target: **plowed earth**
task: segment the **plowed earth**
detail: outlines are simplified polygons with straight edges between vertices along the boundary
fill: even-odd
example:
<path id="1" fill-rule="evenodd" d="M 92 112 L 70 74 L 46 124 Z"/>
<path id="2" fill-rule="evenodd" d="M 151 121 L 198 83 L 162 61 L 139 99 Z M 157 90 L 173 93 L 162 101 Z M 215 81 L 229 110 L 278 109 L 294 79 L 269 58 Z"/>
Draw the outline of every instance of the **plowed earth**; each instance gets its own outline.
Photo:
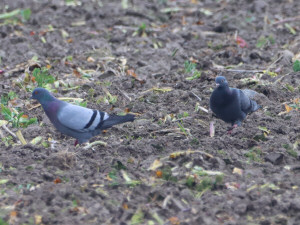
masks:
<path id="1" fill-rule="evenodd" d="M 61 0 L 45 1 L 0 0 L 0 14 L 17 9 L 30 8 L 32 13 L 28 21 L 13 23 L 2 19 L 0 29 L 0 87 L 1 97 L 13 90 L 18 96 L 19 108 L 30 117 L 37 117 L 39 122 L 21 130 L 27 142 L 40 135 L 50 146 L 45 148 L 41 143 L 22 145 L 15 139 L 7 146 L 3 140 L 0 145 L 0 224 L 97 224 L 238 224 L 284 224 L 295 225 L 300 224 L 300 179 L 299 148 L 300 136 L 299 95 L 300 74 L 292 70 L 292 62 L 300 51 L 300 23 L 295 16 L 299 15 L 300 2 L 284 0 L 249 1 L 187 1 L 140 1 L 134 0 L 122 5 L 120 1 L 74 1 L 72 6 Z M 87 107 L 113 113 L 129 111 L 138 115 L 135 122 L 118 125 L 89 141 L 93 142 L 99 140 L 106 142 L 107 146 L 97 145 L 84 150 L 84 145 L 75 148 L 73 138 L 63 136 L 52 126 L 42 109 L 29 99 L 30 92 L 16 84 L 24 78 L 25 71 L 31 74 L 34 67 L 48 66 L 50 72 L 60 84 L 54 96 L 80 98 L 87 100 Z M 252 89 L 259 93 L 257 100 L 263 108 L 248 116 L 241 126 L 228 135 L 227 130 L 229 125 L 207 113 L 210 94 L 215 86 L 214 79 L 219 74 L 225 75 L 231 87 Z M 185 69 L 185 61 L 195 62 L 197 71 L 202 71 L 200 78 L 187 79 L 194 75 Z M 118 99 L 113 104 L 102 100 L 107 91 Z M 210 123 L 214 122 L 215 136 L 210 133 Z M 10 134 L 1 129 L 3 137 Z M 243 41 L 236 41 L 237 36 L 246 42 L 246 47 Z M 296 31 L 296 35 L 292 34 L 290 27 Z M 8 126 L 13 132 L 17 130 Z M 288 18 L 295 18 L 284 22 Z"/>

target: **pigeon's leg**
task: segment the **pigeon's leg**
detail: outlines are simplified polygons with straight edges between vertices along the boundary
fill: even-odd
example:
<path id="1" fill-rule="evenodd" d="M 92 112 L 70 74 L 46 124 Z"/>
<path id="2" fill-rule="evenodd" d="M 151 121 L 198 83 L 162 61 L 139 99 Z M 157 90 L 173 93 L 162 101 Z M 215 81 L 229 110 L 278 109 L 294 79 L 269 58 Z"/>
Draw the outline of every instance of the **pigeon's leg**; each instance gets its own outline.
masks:
<path id="1" fill-rule="evenodd" d="M 241 121 L 236 121 L 232 126 L 232 127 L 227 130 L 227 134 L 231 135 L 232 132 L 234 128 L 238 128 L 236 127 L 241 126 Z"/>
<path id="2" fill-rule="evenodd" d="M 76 138 L 74 145 L 75 147 L 79 144 L 77 139 Z"/>
<path id="3" fill-rule="evenodd" d="M 227 130 L 227 134 L 231 135 L 232 132 L 234 128 L 239 127 L 237 126 L 239 125 L 235 124 Z"/>

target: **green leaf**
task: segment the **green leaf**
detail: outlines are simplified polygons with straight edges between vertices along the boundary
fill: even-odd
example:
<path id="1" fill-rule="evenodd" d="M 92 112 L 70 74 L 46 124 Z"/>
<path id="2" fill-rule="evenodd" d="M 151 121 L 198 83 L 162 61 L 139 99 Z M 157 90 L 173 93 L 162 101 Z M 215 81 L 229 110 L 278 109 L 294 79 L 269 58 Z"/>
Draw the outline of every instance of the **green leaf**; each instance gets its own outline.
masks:
<path id="1" fill-rule="evenodd" d="M 132 217 L 130 223 L 130 225 L 135 225 L 142 224 L 144 221 L 144 214 L 142 210 L 140 209 L 138 209 Z"/>
<path id="2" fill-rule="evenodd" d="M 40 136 L 38 136 L 36 137 L 29 142 L 33 145 L 35 145 L 41 142 L 42 141 L 42 137 Z"/>
<path id="3" fill-rule="evenodd" d="M 1 112 L 5 119 L 9 121 L 9 123 L 12 119 L 12 113 L 8 107 L 5 107 L 2 103 L 1 105 Z"/>
<path id="4" fill-rule="evenodd" d="M 185 70 L 185 72 L 188 73 L 195 71 L 196 67 L 196 64 L 187 60 L 187 62 L 186 60 L 184 64 Z"/>
<path id="5" fill-rule="evenodd" d="M 291 34 L 296 35 L 297 33 L 295 29 L 290 25 L 287 23 L 285 23 L 285 27 L 289 30 Z"/>
<path id="6" fill-rule="evenodd" d="M 1 14 L 0 15 L 0 20 L 3 19 L 8 19 L 17 15 L 20 13 L 20 9 L 17 9 L 10 12 Z"/>
<path id="7" fill-rule="evenodd" d="M 294 72 L 296 72 L 300 71 L 300 61 L 298 60 L 296 60 L 293 64 L 293 68 Z"/>
<path id="8" fill-rule="evenodd" d="M 3 184 L 7 183 L 9 180 L 7 179 L 1 179 L 0 181 L 0 185 Z"/>
<path id="9" fill-rule="evenodd" d="M 175 7 L 171 8 L 165 8 L 160 10 L 160 12 L 164 13 L 168 13 L 177 12 L 181 10 L 182 9 L 178 7 Z"/>
<path id="10" fill-rule="evenodd" d="M 0 225 L 10 225 L 6 222 L 5 222 L 0 216 Z"/>
<path id="11" fill-rule="evenodd" d="M 121 5 L 122 3 L 122 8 L 125 9 L 129 8 L 128 7 L 128 0 L 122 0 Z"/>
<path id="12" fill-rule="evenodd" d="M 201 77 L 201 73 L 203 72 L 196 70 L 193 75 L 194 76 L 188 77 L 187 76 L 186 80 L 192 80 L 197 79 Z"/>
<path id="13" fill-rule="evenodd" d="M 31 14 L 31 10 L 32 9 L 28 8 L 21 11 L 22 20 L 24 21 L 28 21 L 30 18 Z"/>
<path id="14" fill-rule="evenodd" d="M 263 127 L 259 126 L 258 129 L 262 131 L 267 133 L 268 135 L 270 133 L 270 129 L 269 131 L 266 127 Z"/>
<path id="15" fill-rule="evenodd" d="M 32 74 L 35 79 L 36 83 L 37 81 L 38 87 L 42 87 L 44 88 L 49 84 L 50 84 L 54 83 L 55 79 L 54 77 L 48 74 L 48 69 L 45 67 L 41 68 L 43 69 L 37 68 L 35 68 Z"/>

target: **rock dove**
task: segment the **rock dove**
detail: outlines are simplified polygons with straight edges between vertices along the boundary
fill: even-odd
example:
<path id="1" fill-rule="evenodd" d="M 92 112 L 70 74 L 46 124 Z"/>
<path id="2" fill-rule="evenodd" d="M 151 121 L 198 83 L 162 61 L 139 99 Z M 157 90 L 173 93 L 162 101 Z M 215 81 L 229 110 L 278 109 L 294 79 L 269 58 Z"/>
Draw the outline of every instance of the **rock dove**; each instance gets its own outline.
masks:
<path id="1" fill-rule="evenodd" d="M 42 106 L 46 114 L 54 126 L 62 133 L 69 136 L 76 138 L 75 147 L 78 143 L 81 144 L 87 141 L 91 138 L 99 134 L 102 130 L 107 129 L 117 124 L 128 122 L 134 120 L 134 115 L 129 114 L 122 116 L 114 115 L 110 115 L 105 112 L 100 111 L 86 108 L 68 103 L 60 100 L 56 98 L 47 90 L 43 88 L 37 88 L 33 90 L 31 99 L 36 99 Z"/>
<path id="2" fill-rule="evenodd" d="M 245 89 L 247 90 L 242 90 L 234 88 L 229 88 L 226 78 L 222 76 L 218 76 L 215 81 L 217 86 L 211 95 L 210 100 L 210 107 L 214 114 L 215 113 L 217 117 L 228 123 L 231 123 L 233 127 L 229 131 L 231 132 L 233 128 L 241 125 L 241 123 L 245 118 L 247 114 L 254 112 L 260 108 L 260 107 L 254 100 L 250 100 L 258 93 L 251 90 Z"/>

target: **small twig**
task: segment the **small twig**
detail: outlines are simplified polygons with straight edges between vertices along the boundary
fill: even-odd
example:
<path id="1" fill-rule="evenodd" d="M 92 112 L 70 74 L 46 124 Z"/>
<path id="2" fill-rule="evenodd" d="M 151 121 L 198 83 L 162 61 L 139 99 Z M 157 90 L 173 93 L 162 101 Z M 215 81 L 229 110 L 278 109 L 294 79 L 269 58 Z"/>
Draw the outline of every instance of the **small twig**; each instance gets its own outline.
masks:
<path id="1" fill-rule="evenodd" d="M 169 195 L 167 195 L 162 204 L 162 208 L 165 209 L 167 206 L 169 202 L 173 197 L 171 194 Z"/>
<path id="2" fill-rule="evenodd" d="M 267 71 L 269 71 L 271 67 L 283 58 L 283 55 L 282 55 L 275 60 L 275 61 L 270 64 L 266 70 Z"/>
<path id="3" fill-rule="evenodd" d="M 130 101 L 131 101 L 131 98 L 127 95 L 128 94 L 118 88 L 116 89 L 122 94 Z"/>
<path id="4" fill-rule="evenodd" d="M 191 92 L 194 96 L 198 98 L 199 101 L 202 101 L 202 99 L 197 95 L 195 93 L 191 91 Z"/>
<path id="5" fill-rule="evenodd" d="M 183 131 L 182 133 L 180 128 L 172 128 L 170 129 L 165 129 L 153 131 L 152 130 L 151 134 L 154 133 L 175 133 L 184 134 Z M 186 131 L 190 132 L 190 129 L 186 128 L 183 129 L 188 130 Z"/>
<path id="6" fill-rule="evenodd" d="M 5 137 L 2 131 L 0 129 L 0 137 L 3 138 Z"/>
<path id="7" fill-rule="evenodd" d="M 218 70 L 224 71 L 224 70 L 228 72 L 232 72 L 247 73 L 262 73 L 265 71 L 263 70 L 249 70 L 235 69 L 227 69 L 225 68 L 221 69 L 215 68 Z"/>
<path id="8" fill-rule="evenodd" d="M 31 110 L 39 107 L 40 106 L 42 105 L 38 104 L 36 105 L 35 105 L 28 109 L 28 111 L 32 111 Z"/>
<path id="9" fill-rule="evenodd" d="M 207 113 L 209 113 L 209 111 L 205 108 L 201 106 L 197 106 L 200 107 L 198 108 Z"/>
<path id="10" fill-rule="evenodd" d="M 198 104 L 199 109 L 207 113 L 209 112 L 207 109 L 199 105 Z M 192 94 L 200 101 L 202 101 L 200 97 L 193 92 L 191 91 Z"/>
<path id="11" fill-rule="evenodd" d="M 116 29 L 126 30 L 135 31 L 139 29 L 138 27 L 124 26 L 117 25 L 117 26 L 112 27 Z M 152 32 L 155 31 L 153 32 L 158 32 L 162 30 L 163 29 L 158 28 L 154 28 L 148 27 L 145 29 L 148 30 Z"/>
<path id="12" fill-rule="evenodd" d="M 161 161 L 172 158 L 173 159 L 183 156 L 189 155 L 197 153 L 199 153 L 206 156 L 210 158 L 214 158 L 214 156 L 210 154 L 200 150 L 190 150 L 190 149 L 186 151 L 182 151 L 174 152 L 172 153 L 167 156 L 160 159 Z"/>
<path id="13" fill-rule="evenodd" d="M 57 99 L 65 101 L 68 100 L 80 101 L 80 102 L 84 100 L 85 99 L 79 98 L 65 97 L 60 97 Z"/>
<path id="14" fill-rule="evenodd" d="M 9 127 L 8 129 L 6 125 L 2 125 L 3 128 L 15 138 L 17 138 L 16 134 L 14 133 L 10 130 L 9 131 Z"/>
<path id="15" fill-rule="evenodd" d="M 93 142 L 82 148 L 84 149 L 88 149 L 96 145 L 101 145 L 105 147 L 107 146 L 107 143 L 102 141 L 97 141 Z"/>
<path id="16" fill-rule="evenodd" d="M 269 6 L 267 5 L 265 12 L 264 18 L 264 22 L 263 31 L 265 33 L 267 33 L 268 25 L 268 18 Z"/>
<path id="17" fill-rule="evenodd" d="M 190 119 L 194 118 L 190 116 L 188 117 L 180 118 L 175 120 L 171 120 L 171 122 L 183 121 L 184 120 Z"/>
<path id="18" fill-rule="evenodd" d="M 292 22 L 295 21 L 300 20 L 300 15 L 297 16 L 289 18 L 286 18 L 279 21 L 273 23 L 272 26 L 288 22 Z"/>

